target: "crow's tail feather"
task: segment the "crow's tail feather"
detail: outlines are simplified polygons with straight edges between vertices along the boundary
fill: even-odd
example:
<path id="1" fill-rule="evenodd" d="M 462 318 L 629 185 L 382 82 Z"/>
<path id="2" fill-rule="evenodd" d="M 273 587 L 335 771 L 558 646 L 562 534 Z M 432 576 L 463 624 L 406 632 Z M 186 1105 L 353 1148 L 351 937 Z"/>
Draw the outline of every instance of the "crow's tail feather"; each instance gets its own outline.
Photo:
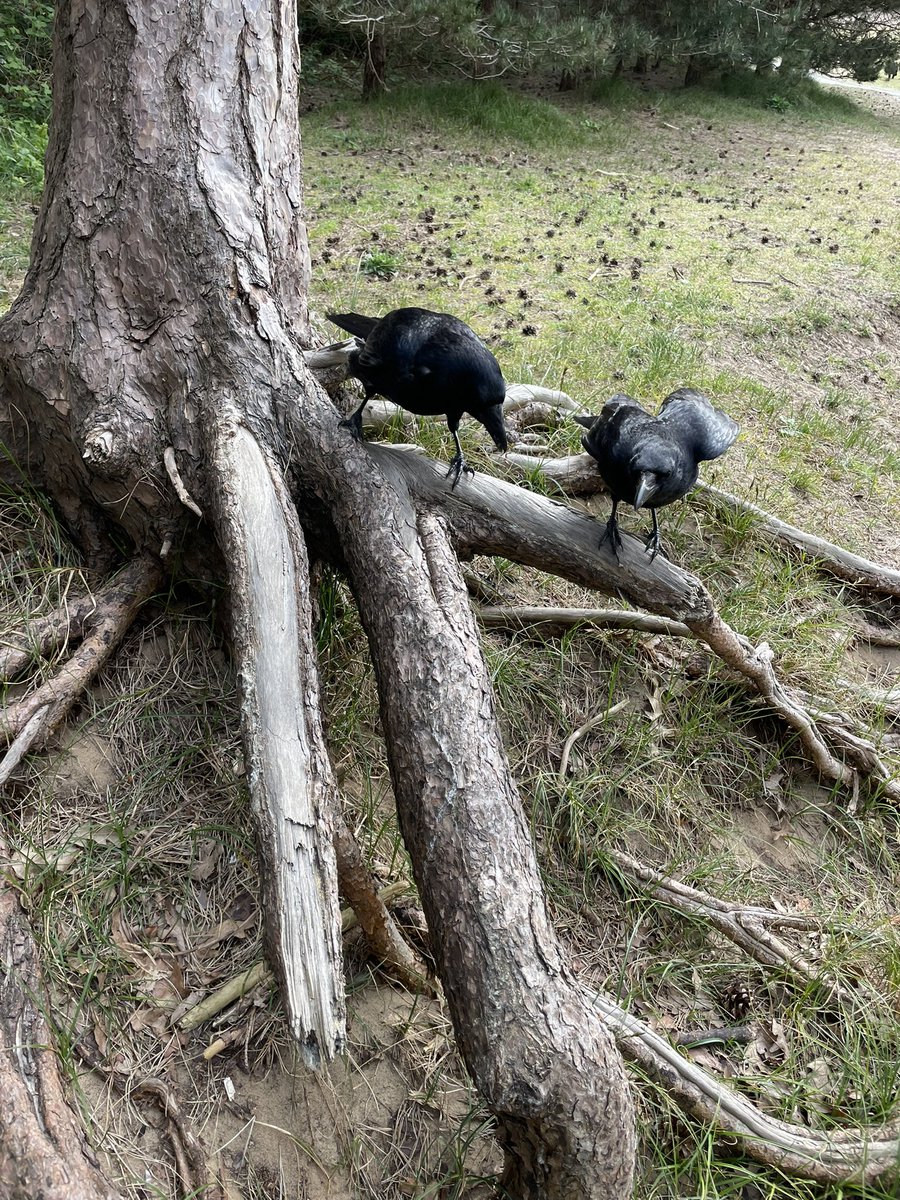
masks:
<path id="1" fill-rule="evenodd" d="M 361 338 L 366 339 L 378 322 L 380 318 L 369 317 L 354 313 L 339 314 L 327 313 L 327 319 L 346 331 Z"/>

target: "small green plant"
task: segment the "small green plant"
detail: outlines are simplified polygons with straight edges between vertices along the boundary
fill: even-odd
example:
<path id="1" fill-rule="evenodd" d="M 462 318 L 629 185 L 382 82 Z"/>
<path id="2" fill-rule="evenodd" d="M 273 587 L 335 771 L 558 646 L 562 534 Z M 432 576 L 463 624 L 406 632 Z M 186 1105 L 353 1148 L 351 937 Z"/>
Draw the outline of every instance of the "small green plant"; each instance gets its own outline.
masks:
<path id="1" fill-rule="evenodd" d="M 362 274 L 375 278 L 385 280 L 391 280 L 399 269 L 400 265 L 399 261 L 395 255 L 389 251 L 377 250 L 369 253 L 361 259 L 359 269 Z"/>
<path id="2" fill-rule="evenodd" d="M 778 112 L 785 112 L 789 110 L 791 106 L 790 100 L 784 96 L 779 94 L 772 94 L 766 101 L 766 107 Z"/>

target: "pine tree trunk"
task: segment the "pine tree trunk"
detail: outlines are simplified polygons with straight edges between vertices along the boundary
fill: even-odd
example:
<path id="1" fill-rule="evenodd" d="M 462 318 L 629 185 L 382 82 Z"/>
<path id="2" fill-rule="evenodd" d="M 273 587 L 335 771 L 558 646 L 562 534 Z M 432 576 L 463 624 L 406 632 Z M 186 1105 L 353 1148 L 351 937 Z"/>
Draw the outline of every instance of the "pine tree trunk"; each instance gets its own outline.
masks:
<path id="1" fill-rule="evenodd" d="M 456 562 L 437 515 L 413 499 L 400 472 L 353 440 L 303 363 L 310 264 L 301 213 L 295 5 L 289 0 L 245 4 L 208 0 L 155 13 L 135 0 L 64 0 L 59 10 L 47 183 L 24 290 L 0 328 L 0 360 L 8 400 L 0 419 L 28 472 L 49 491 L 83 549 L 100 565 L 111 562 L 124 532 L 138 554 L 158 556 L 169 574 L 179 554 L 223 570 L 230 587 L 248 774 L 259 833 L 269 947 L 293 1030 L 311 1065 L 339 1051 L 343 1036 L 343 991 L 333 845 L 336 793 L 321 726 L 304 532 L 350 575 L 370 643 L 402 827 L 433 936 L 460 1048 L 484 1098 L 498 1117 L 509 1194 L 541 1200 L 625 1200 L 631 1193 L 635 1127 L 625 1072 L 612 1039 L 572 982 L 547 916 L 536 860 L 500 739 L 488 675 Z M 186 492 L 206 517 L 202 522 L 181 503 Z"/>
<path id="2" fill-rule="evenodd" d="M 363 69 L 362 100 L 368 100 L 386 91 L 386 47 L 383 23 L 379 21 L 372 21 L 368 27 Z"/>

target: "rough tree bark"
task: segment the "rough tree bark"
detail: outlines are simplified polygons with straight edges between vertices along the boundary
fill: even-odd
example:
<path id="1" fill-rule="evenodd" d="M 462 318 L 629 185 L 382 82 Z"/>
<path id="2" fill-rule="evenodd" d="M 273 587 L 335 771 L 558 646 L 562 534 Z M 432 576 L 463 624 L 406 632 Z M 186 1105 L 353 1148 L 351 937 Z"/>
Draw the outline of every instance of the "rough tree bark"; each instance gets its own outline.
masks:
<path id="1" fill-rule="evenodd" d="M 41 990 L 36 949 L 24 916 L 11 890 L 0 891 L 0 1195 L 7 1197 L 51 1197 L 55 1200 L 116 1200 L 117 1193 L 107 1184 L 86 1147 L 76 1117 L 68 1105 L 46 1021 L 34 1000 Z"/>
<path id="2" fill-rule="evenodd" d="M 57 19 L 53 114 L 45 190 L 23 292 L 0 328 L 0 434 L 29 475 L 50 493 L 95 569 L 109 569 L 126 534 L 136 556 L 155 556 L 168 574 L 183 561 L 224 572 L 229 582 L 249 781 L 260 834 L 269 947 L 293 1030 L 311 1064 L 337 1052 L 344 1033 L 333 844 L 336 793 L 320 721 L 304 529 L 350 574 L 376 663 L 390 763 L 407 840 L 459 1040 L 470 1071 L 498 1117 L 511 1193 L 521 1197 L 624 1200 L 630 1193 L 635 1133 L 628 1087 L 611 1035 L 573 986 L 548 921 L 534 857 L 498 731 L 489 681 L 457 564 L 429 500 L 411 496 L 399 472 L 352 440 L 303 362 L 309 261 L 301 213 L 295 8 L 290 0 L 200 0 L 189 6 L 143 4 L 136 0 L 61 0 Z"/>

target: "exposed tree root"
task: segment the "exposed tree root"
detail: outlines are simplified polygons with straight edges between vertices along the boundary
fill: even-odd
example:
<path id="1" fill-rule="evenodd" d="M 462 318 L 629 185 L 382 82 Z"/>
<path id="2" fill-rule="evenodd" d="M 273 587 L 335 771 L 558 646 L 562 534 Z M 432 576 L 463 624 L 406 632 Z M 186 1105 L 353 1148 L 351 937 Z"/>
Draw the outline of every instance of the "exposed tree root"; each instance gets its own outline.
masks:
<path id="1" fill-rule="evenodd" d="M 529 565 L 624 599 L 639 607 L 680 622 L 746 680 L 773 711 L 795 731 L 804 750 L 822 777 L 850 788 L 855 803 L 860 786 L 871 781 L 888 799 L 900 803 L 900 783 L 885 763 L 869 733 L 847 715 L 822 708 L 798 688 L 783 684 L 776 675 L 772 650 L 764 643 L 757 648 L 725 623 L 715 609 L 711 597 L 698 579 L 659 557 L 652 564 L 639 540 L 624 534 L 618 562 L 597 540 L 597 522 L 584 514 L 493 477 L 479 476 L 477 483 L 448 494 L 439 466 L 421 455 L 399 448 L 374 444 L 367 447 L 386 473 L 399 470 L 419 502 L 440 507 L 450 524 L 457 547 L 461 554 L 494 554 Z"/>
<path id="2" fill-rule="evenodd" d="M 753 503 L 708 484 L 699 481 L 695 490 L 734 510 L 752 515 L 756 518 L 758 531 L 795 550 L 800 550 L 814 558 L 819 566 L 841 579 L 867 591 L 890 596 L 900 596 L 900 571 L 858 555 L 781 520 Z M 551 459 L 521 452 L 504 454 L 503 461 L 520 474 L 529 474 L 536 470 L 559 485 L 566 494 L 580 495 L 607 491 L 606 487 L 598 472 L 596 463 L 587 452 Z"/>
<path id="3" fill-rule="evenodd" d="M 873 625 L 869 623 L 860 622 L 853 625 L 852 630 L 853 636 L 856 641 L 861 641 L 871 645 L 889 648 L 900 648 L 900 631 L 894 631 L 885 627 Z"/>
<path id="4" fill-rule="evenodd" d="M 98 598 L 91 593 L 68 600 L 53 612 L 29 622 L 25 628 L 5 638 L 0 651 L 0 684 L 7 682 L 13 678 L 38 656 L 45 657 L 67 643 L 80 641 L 91 619 L 98 609 Z"/>
<path id="5" fill-rule="evenodd" d="M 614 1033 L 623 1055 L 668 1093 L 682 1109 L 727 1135 L 738 1138 L 745 1152 L 760 1163 L 776 1167 L 796 1177 L 826 1183 L 869 1183 L 897 1175 L 900 1156 L 897 1122 L 870 1128 L 823 1132 L 776 1119 L 758 1109 L 751 1102 L 681 1055 L 668 1041 L 620 1007 L 608 996 L 601 994 L 593 998 L 595 1006 Z"/>
<path id="6" fill-rule="evenodd" d="M 390 974 L 411 990 L 434 994 L 434 983 L 428 979 L 427 968 L 403 938 L 387 908 L 384 900 L 376 888 L 361 849 L 347 824 L 342 819 L 337 822 L 335 833 L 335 848 L 337 857 L 340 890 L 349 903 L 373 953 L 383 964 Z"/>
<path id="7" fill-rule="evenodd" d="M 44 724 L 50 705 L 46 703 L 35 711 L 24 725 L 10 744 L 5 755 L 0 762 L 0 789 L 4 786 L 22 759 L 28 752 L 38 737 Z"/>
<path id="8" fill-rule="evenodd" d="M 489 677 L 459 567 L 441 520 L 451 493 L 442 468 L 415 454 L 349 442 L 318 407 L 285 406 L 297 461 L 303 464 L 296 491 L 301 514 L 324 501 L 335 525 L 375 667 L 381 715 L 401 829 L 412 860 L 460 1050 L 482 1096 L 498 1117 L 498 1136 L 507 1154 L 504 1185 L 511 1195 L 555 1198 L 631 1196 L 632 1114 L 627 1085 L 612 1044 L 600 1026 L 583 1020 L 582 996 L 575 996 L 546 912 L 536 860 L 498 728 Z M 433 484 L 435 502 L 412 488 L 401 459 Z M 498 483 L 481 474 L 455 489 L 472 497 Z M 518 525 L 511 511 L 503 525 Z"/>
<path id="9" fill-rule="evenodd" d="M 850 1008 L 858 1008 L 862 998 L 817 969 L 801 955 L 772 933 L 771 929 L 819 930 L 822 923 L 816 919 L 793 914 L 784 914 L 759 906 L 737 904 L 725 901 L 677 880 L 621 851 L 611 850 L 609 856 L 619 869 L 632 878 L 646 885 L 648 894 L 685 915 L 700 918 L 739 947 L 760 964 L 785 970 L 805 984 L 815 984 L 840 1003 Z"/>
<path id="10" fill-rule="evenodd" d="M 8 776 L 13 766 L 32 748 L 44 744 L 61 725 L 85 688 L 90 684 L 122 639 L 142 606 L 160 585 L 164 575 L 158 561 L 143 555 L 131 561 L 108 587 L 96 596 L 96 608 L 91 619 L 91 630 L 71 656 L 52 678 L 29 695 L 8 706 L 0 715 L 0 733 L 13 743 L 0 766 L 0 783 Z"/>
<path id="11" fill-rule="evenodd" d="M 784 544 L 808 554 L 823 568 L 839 578 L 865 590 L 891 596 L 900 597 L 900 571 L 857 555 L 841 547 L 784 522 L 753 503 L 708 484 L 698 482 L 697 489 L 727 507 L 740 512 L 751 514 L 757 519 L 757 530 Z"/>
<path id="12" fill-rule="evenodd" d="M 715 613 L 710 617 L 686 622 L 698 638 L 706 643 L 724 661 L 748 680 L 772 709 L 796 732 L 808 756 L 822 775 L 851 789 L 855 801 L 861 780 L 873 780 L 884 796 L 900 804 L 900 783 L 881 758 L 874 743 L 855 728 L 846 714 L 818 710 L 800 689 L 783 684 L 775 674 L 773 653 L 765 642 L 756 647 L 736 632 Z M 844 755 L 839 759 L 829 745 L 829 740 Z"/>
<path id="13" fill-rule="evenodd" d="M 211 1169 L 204 1149 L 180 1103 L 171 1085 L 156 1077 L 149 1077 L 136 1082 L 103 1063 L 101 1056 L 83 1039 L 75 1043 L 75 1050 L 84 1064 L 106 1078 L 119 1093 L 132 1099 L 145 1098 L 157 1103 L 166 1120 L 166 1131 L 176 1163 L 181 1195 L 186 1200 L 202 1197 L 206 1200 L 228 1200 L 228 1192 L 222 1178 Z"/>
<path id="14" fill-rule="evenodd" d="M 538 627 L 555 629 L 586 625 L 601 628 L 631 630 L 646 633 L 688 638 L 695 636 L 685 623 L 662 617 L 621 609 L 598 609 L 492 605 L 479 607 L 476 612 L 479 623 L 486 628 L 497 628 L 513 630 Z"/>
<path id="15" fill-rule="evenodd" d="M 518 452 L 507 452 L 502 458 L 502 462 L 512 468 L 512 473 L 519 477 L 530 475 L 536 471 L 559 486 L 563 494 L 575 496 L 601 493 L 607 490 L 598 470 L 596 461 L 586 452 L 562 457 L 550 458 Z"/>
<path id="16" fill-rule="evenodd" d="M 896 720 L 900 719 L 900 684 L 889 688 L 881 688 L 871 684 L 862 683 L 840 677 L 837 682 L 841 690 L 852 692 L 867 702 Z"/>
<path id="17" fill-rule="evenodd" d="M 66 1100 L 50 1032 L 41 1011 L 42 987 L 38 970 L 37 951 L 13 890 L 0 884 L 0 1194 L 4 1200 L 35 1200 L 38 1196 L 60 1200 L 116 1200 L 118 1194 L 101 1175 L 96 1160 L 85 1143 L 82 1130 Z"/>

